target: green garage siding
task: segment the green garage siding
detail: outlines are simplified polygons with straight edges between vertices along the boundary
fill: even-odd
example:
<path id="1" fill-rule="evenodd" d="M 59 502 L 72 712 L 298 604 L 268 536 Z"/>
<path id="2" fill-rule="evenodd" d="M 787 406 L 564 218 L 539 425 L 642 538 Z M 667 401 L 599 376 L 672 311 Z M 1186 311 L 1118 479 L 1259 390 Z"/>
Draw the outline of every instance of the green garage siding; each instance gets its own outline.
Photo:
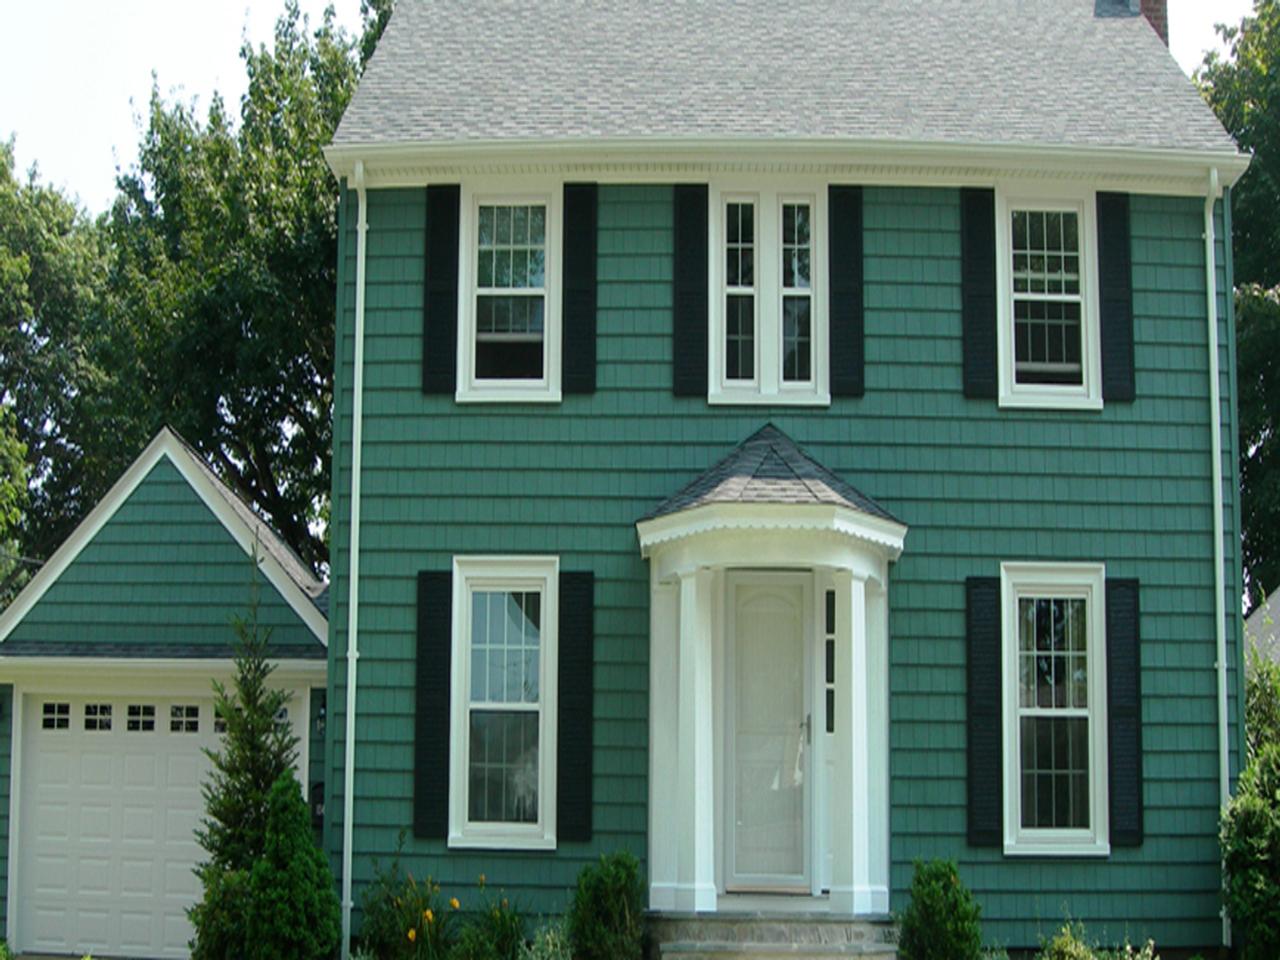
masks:
<path id="1" fill-rule="evenodd" d="M 648 569 L 639 555 L 633 521 L 769 420 L 910 525 L 905 552 L 890 574 L 892 905 L 900 910 L 914 857 L 954 856 L 983 904 L 992 941 L 1031 945 L 1069 912 L 1102 937 L 1154 935 L 1162 945 L 1214 943 L 1219 937 L 1213 589 L 1202 203 L 1193 199 L 1135 197 L 1132 208 L 1138 401 L 1091 414 L 1008 411 L 961 394 L 959 193 L 951 189 L 865 189 L 866 397 L 832 402 L 830 409 L 716 407 L 671 395 L 672 190 L 667 186 L 600 187 L 598 391 L 554 405 L 463 405 L 421 392 L 424 192 L 400 189 L 369 192 L 358 738 L 354 832 L 356 893 L 412 821 L 416 572 L 445 569 L 457 553 L 555 553 L 566 569 L 594 569 L 596 591 L 595 840 L 562 846 L 557 854 L 446 853 L 442 843 L 406 840 L 405 865 L 456 890 L 482 873 L 533 911 L 558 910 L 579 866 L 602 851 L 623 847 L 645 854 L 647 789 Z M 1016 860 L 965 845 L 964 578 L 997 574 L 1000 560 L 1105 560 L 1110 575 L 1142 579 L 1146 843 L 1100 862 Z M 341 850 L 354 255 L 354 194 L 347 194 L 341 250 L 333 556 L 328 847 L 335 859 Z M 1221 322 L 1228 559 L 1236 569 L 1228 326 L 1224 298 Z M 1236 573 L 1227 579 L 1228 596 L 1240 594 Z"/>
<path id="2" fill-rule="evenodd" d="M 0 686 L 0 941 L 7 937 L 7 902 L 9 875 L 8 857 L 10 833 L 9 815 L 10 811 L 10 793 L 12 781 L 12 772 L 13 690 L 11 685 Z"/>
<path id="3" fill-rule="evenodd" d="M 9 635 L 5 642 L 102 644 L 105 655 L 111 655 L 110 645 L 151 643 L 226 649 L 235 641 L 231 618 L 248 615 L 254 571 L 250 558 L 167 458 L 162 458 Z M 273 585 L 259 574 L 259 624 L 272 630 L 272 645 L 315 648 L 318 642 Z"/>

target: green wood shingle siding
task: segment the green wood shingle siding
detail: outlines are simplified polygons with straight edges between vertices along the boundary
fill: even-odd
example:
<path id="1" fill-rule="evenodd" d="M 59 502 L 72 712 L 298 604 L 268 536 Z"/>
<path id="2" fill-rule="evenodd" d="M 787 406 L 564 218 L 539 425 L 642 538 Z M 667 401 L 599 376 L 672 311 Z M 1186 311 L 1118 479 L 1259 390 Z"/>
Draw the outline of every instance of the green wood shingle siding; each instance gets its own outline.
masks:
<path id="1" fill-rule="evenodd" d="M 0 687 L 0 941 L 8 936 L 7 898 L 9 877 L 10 794 L 12 782 L 13 687 L 7 684 Z"/>
<path id="2" fill-rule="evenodd" d="M 914 857 L 954 857 L 983 904 L 989 939 L 1011 945 L 1034 944 L 1069 912 L 1101 937 L 1154 935 L 1162 945 L 1214 943 L 1219 935 L 1212 542 L 1202 205 L 1193 199 L 1134 197 L 1132 207 L 1137 401 L 1093 413 L 1008 411 L 962 396 L 959 191 L 870 187 L 864 191 L 866 395 L 821 409 L 716 407 L 671 395 L 672 188 L 607 185 L 599 188 L 597 393 L 554 405 L 464 405 L 420 393 L 424 194 L 420 189 L 369 192 L 358 738 L 354 835 L 356 889 L 371 876 L 371 857 L 388 860 L 412 818 L 412 740 L 416 573 L 447 568 L 457 553 L 555 553 L 566 569 L 592 569 L 596 574 L 595 837 L 591 844 L 564 844 L 556 855 L 448 852 L 442 844 L 407 840 L 405 866 L 455 889 L 483 873 L 534 911 L 558 910 L 579 866 L 602 851 L 623 847 L 645 854 L 647 789 L 648 568 L 639 556 L 633 522 L 768 420 L 911 526 L 905 552 L 890 574 L 892 905 L 901 910 Z M 1146 843 L 1099 862 L 1016 860 L 965 845 L 964 578 L 998 574 L 1000 560 L 1105 560 L 1110 575 L 1142 580 Z M 345 218 L 339 318 L 330 689 L 329 851 L 339 856 L 344 712 L 355 206 Z M 1234 490 L 1228 482 L 1225 516 L 1228 564 L 1237 567 Z M 1222 298 L 1223 416 L 1230 413 L 1229 328 Z M 1224 427 L 1226 478 L 1235 476 L 1230 419 Z M 1226 592 L 1238 597 L 1239 575 L 1231 575 Z"/>
<path id="3" fill-rule="evenodd" d="M 23 642 L 68 642 L 101 644 L 109 656 L 110 644 L 181 644 L 193 647 L 227 647 L 234 642 L 232 616 L 247 616 L 254 572 L 251 560 L 168 459 L 160 461 L 14 629 L 8 640 Z M 278 648 L 318 645 L 316 639 L 271 583 L 259 574 L 259 623 L 272 630 L 272 644 Z"/>

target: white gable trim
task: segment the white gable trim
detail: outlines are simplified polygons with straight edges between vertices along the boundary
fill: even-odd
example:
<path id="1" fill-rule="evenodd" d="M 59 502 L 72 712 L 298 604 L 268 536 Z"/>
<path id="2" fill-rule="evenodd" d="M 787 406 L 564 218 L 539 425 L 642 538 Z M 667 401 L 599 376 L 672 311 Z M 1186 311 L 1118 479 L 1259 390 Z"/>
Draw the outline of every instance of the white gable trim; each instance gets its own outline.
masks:
<path id="1" fill-rule="evenodd" d="M 166 427 L 161 431 L 87 516 L 41 568 L 0 617 L 0 639 L 2 643 L 114 515 L 161 460 L 167 458 L 247 555 L 251 556 L 262 535 L 273 536 L 263 523 L 257 529 L 245 521 L 214 486 L 216 482 L 175 433 Z M 269 551 L 259 550 L 259 565 L 265 576 L 319 641 L 327 647 L 327 619 Z"/>

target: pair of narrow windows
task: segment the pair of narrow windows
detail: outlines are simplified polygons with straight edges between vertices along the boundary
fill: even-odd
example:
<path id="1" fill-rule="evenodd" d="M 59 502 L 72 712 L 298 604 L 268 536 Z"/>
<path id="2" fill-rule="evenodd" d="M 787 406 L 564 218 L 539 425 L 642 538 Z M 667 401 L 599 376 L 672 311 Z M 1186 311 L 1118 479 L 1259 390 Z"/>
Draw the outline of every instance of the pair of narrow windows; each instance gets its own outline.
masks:
<path id="1" fill-rule="evenodd" d="M 762 312 L 781 319 L 782 362 L 781 375 L 783 383 L 809 383 L 813 376 L 813 330 L 814 312 L 812 270 L 813 248 L 813 225 L 812 204 L 805 202 L 785 202 L 781 204 L 780 235 L 773 243 L 759 241 L 757 202 L 748 200 L 731 200 L 724 205 L 725 267 L 724 308 L 725 312 L 724 377 L 728 383 L 749 384 L 757 379 L 758 338 L 762 333 Z M 757 268 L 760 255 L 778 257 L 778 303 L 764 303 Z"/>

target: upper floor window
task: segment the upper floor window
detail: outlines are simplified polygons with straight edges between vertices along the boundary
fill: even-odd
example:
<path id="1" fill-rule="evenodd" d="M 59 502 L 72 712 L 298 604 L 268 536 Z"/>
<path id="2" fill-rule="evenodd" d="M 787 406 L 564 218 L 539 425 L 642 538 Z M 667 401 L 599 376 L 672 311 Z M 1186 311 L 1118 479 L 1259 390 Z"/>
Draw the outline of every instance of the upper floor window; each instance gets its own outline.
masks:
<path id="1" fill-rule="evenodd" d="M 559 204 L 554 190 L 544 194 L 509 196 L 473 192 L 463 206 L 460 266 L 460 317 L 458 401 L 556 401 L 560 399 L 560 333 L 558 268 Z"/>
<path id="2" fill-rule="evenodd" d="M 558 625 L 558 560 L 540 557 L 468 558 L 455 559 L 454 584 L 450 824 L 449 839 L 451 846 L 546 849 L 555 847 L 555 816 Z"/>
<path id="3" fill-rule="evenodd" d="M 1000 402 L 1002 406 L 1097 409 L 1102 406 L 1099 320 L 1095 262 L 1096 231 L 1093 193 L 1062 199 L 1007 191 L 998 193 L 997 217 L 999 304 Z"/>
<path id="4" fill-rule="evenodd" d="M 711 218 L 711 302 L 709 400 L 714 403 L 828 403 L 825 302 L 819 240 L 825 213 L 824 191 L 793 193 L 776 190 L 713 190 Z"/>
<path id="5" fill-rule="evenodd" d="M 1001 569 L 1004 610 L 1005 825 L 1005 847 L 1008 854 L 1104 854 L 1108 852 L 1104 576 L 1102 565 L 1003 564 Z"/>

